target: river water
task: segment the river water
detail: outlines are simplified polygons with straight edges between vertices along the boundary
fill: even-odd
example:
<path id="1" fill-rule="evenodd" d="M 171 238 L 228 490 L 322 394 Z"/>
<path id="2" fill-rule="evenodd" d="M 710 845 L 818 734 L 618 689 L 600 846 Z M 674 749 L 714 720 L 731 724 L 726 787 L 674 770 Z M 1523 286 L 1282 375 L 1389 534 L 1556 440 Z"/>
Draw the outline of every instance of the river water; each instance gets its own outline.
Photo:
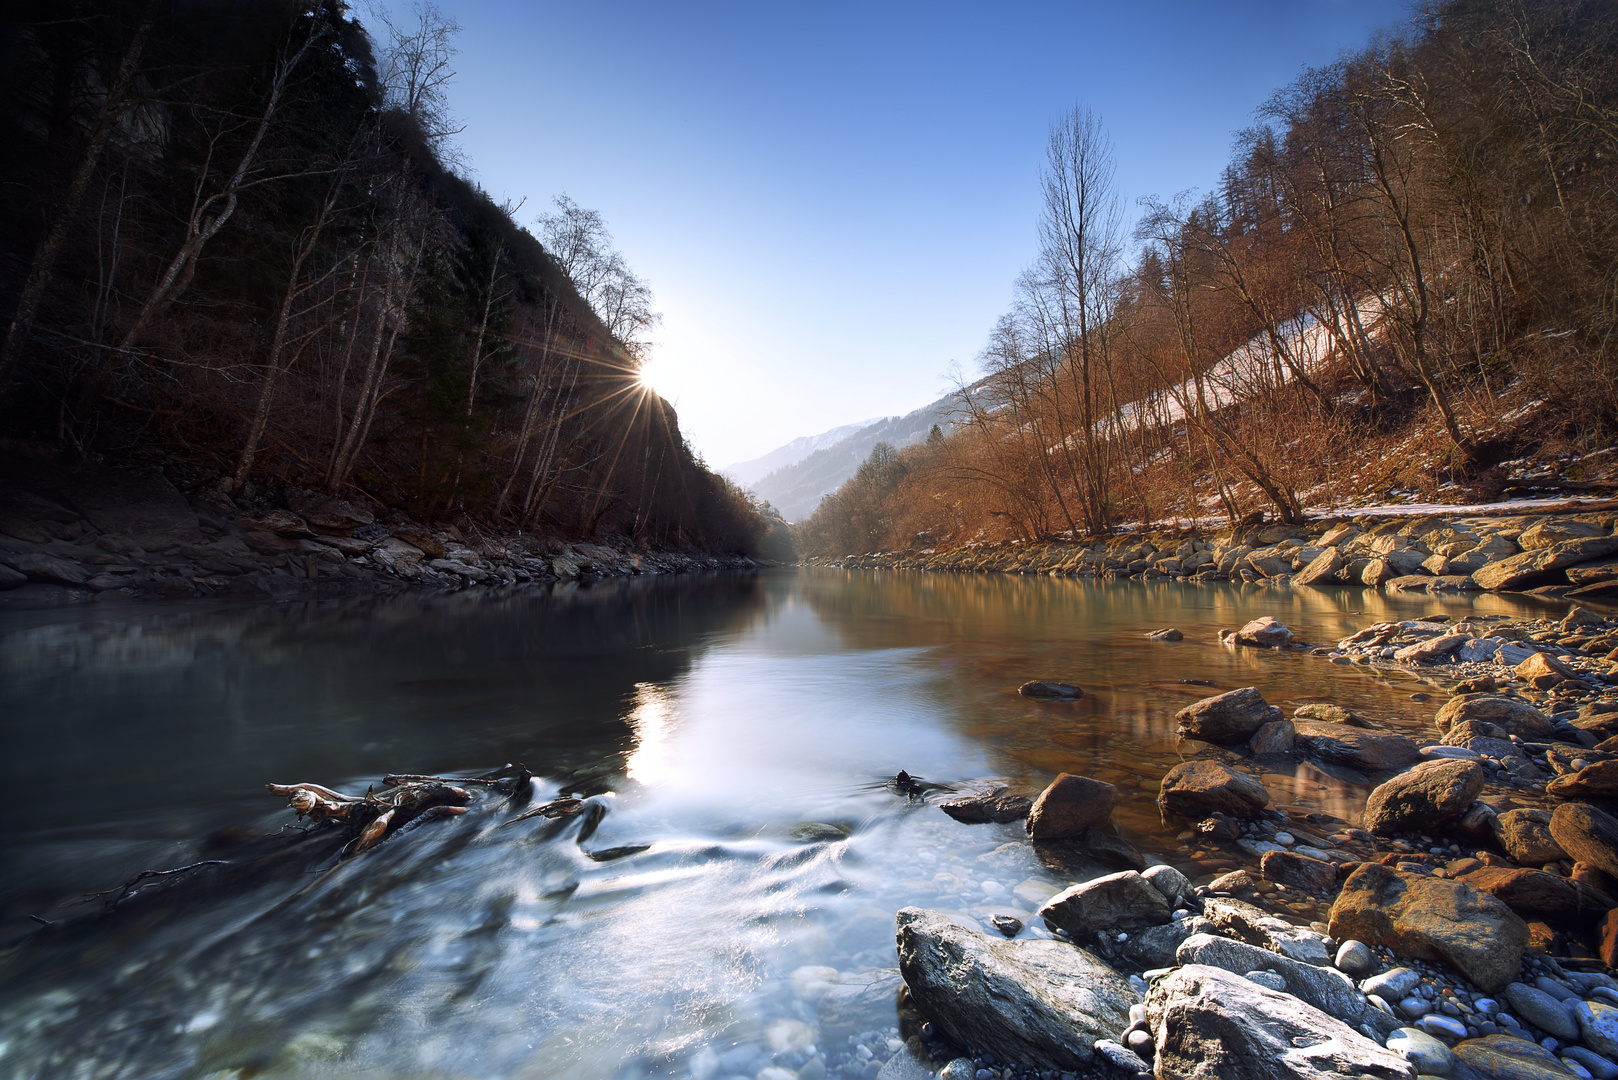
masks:
<path id="1" fill-rule="evenodd" d="M 635 579 L 540 593 L 411 596 L 327 604 L 162 604 L 0 613 L 1 772 L 8 795 L 0 865 L 0 1077 L 496 1077 L 553 1078 L 871 1076 L 904 1034 L 894 1006 L 892 916 L 906 904 L 940 908 L 967 920 L 1030 914 L 1069 877 L 1037 859 L 1016 825 L 964 825 L 884 784 L 897 771 L 968 789 L 990 777 L 1036 790 L 1061 770 L 1096 776 L 1119 786 L 1118 831 L 1141 850 L 1202 877 L 1233 862 L 1191 851 L 1153 804 L 1159 778 L 1181 755 L 1171 716 L 1188 702 L 1227 689 L 1256 684 L 1274 705 L 1335 701 L 1414 735 L 1431 737 L 1429 687 L 1410 671 L 1337 666 L 1303 652 L 1224 649 L 1214 632 L 1268 613 L 1322 644 L 1382 618 L 1526 614 L 1534 601 L 1496 596 L 1445 597 L 1021 577 L 783 569 L 749 577 Z M 472 774 L 521 760 L 535 773 L 538 798 L 582 794 L 602 808 L 593 833 L 580 820 L 504 823 L 517 812 L 492 794 L 459 819 L 429 823 L 338 866 L 316 843 L 264 840 L 292 818 L 264 783 L 316 782 L 358 794 L 388 772 Z M 1263 777 L 1277 804 L 1355 821 L 1370 779 L 1303 765 Z M 217 859 L 236 867 L 268 846 L 292 852 L 228 882 L 207 866 L 108 911 L 114 893 L 74 903 L 146 871 Z M 1071 704 L 1030 702 L 1015 687 L 1033 677 L 1078 683 L 1086 697 Z M 1186 634 L 1181 643 L 1147 642 L 1141 633 L 1172 625 Z"/>

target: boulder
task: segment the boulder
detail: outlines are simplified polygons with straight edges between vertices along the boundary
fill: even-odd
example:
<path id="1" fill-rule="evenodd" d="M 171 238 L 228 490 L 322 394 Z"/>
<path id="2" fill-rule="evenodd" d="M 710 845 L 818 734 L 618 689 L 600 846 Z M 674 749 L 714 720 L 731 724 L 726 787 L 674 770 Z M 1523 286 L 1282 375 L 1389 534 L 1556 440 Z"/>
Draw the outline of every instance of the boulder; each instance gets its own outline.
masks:
<path id="1" fill-rule="evenodd" d="M 1167 642 L 1178 642 L 1183 640 L 1183 634 L 1180 630 L 1173 628 L 1165 628 L 1152 631 L 1145 635 L 1148 639 Z"/>
<path id="2" fill-rule="evenodd" d="M 1610 1059 L 1618 1058 L 1618 1008 L 1604 1001 L 1587 1000 L 1572 1004 L 1570 1011 L 1579 1026 L 1583 1042 L 1590 1049 Z"/>
<path id="3" fill-rule="evenodd" d="M 1552 1053 L 1537 1044 L 1521 1038 L 1499 1034 L 1461 1041 L 1452 1049 L 1456 1059 L 1474 1075 L 1499 1080 L 1564 1080 L 1573 1074 L 1563 1066 Z"/>
<path id="4" fill-rule="evenodd" d="M 1572 599 L 1612 603 L 1618 601 L 1618 580 L 1607 580 L 1584 585 L 1570 590 L 1564 594 L 1566 598 Z"/>
<path id="5" fill-rule="evenodd" d="M 1484 771 L 1472 761 L 1439 759 L 1424 762 L 1376 787 L 1367 800 L 1363 826 L 1377 835 L 1390 836 L 1402 833 L 1431 831 L 1465 813 L 1476 799 L 1485 781 Z"/>
<path id="6" fill-rule="evenodd" d="M 1041 1069 L 1074 1070 L 1092 1060 L 1094 1042 L 1113 1037 L 1130 1023 L 1129 1009 L 1138 996 L 1124 979 L 1086 950 L 1064 942 L 1040 940 L 999 940 L 966 928 L 935 912 L 906 907 L 897 914 L 897 942 L 900 970 L 918 1009 L 959 1044 L 976 1047 L 1006 1060 Z"/>
<path id="7" fill-rule="evenodd" d="M 1398 955 L 1449 962 L 1486 991 L 1497 991 L 1516 978 L 1528 937 L 1527 923 L 1500 900 L 1460 882 L 1396 870 L 1378 863 L 1362 863 L 1347 879 L 1330 912 L 1330 935 L 1340 940 L 1349 938 L 1392 948 Z"/>
<path id="8" fill-rule="evenodd" d="M 1497 842 L 1515 862 L 1527 866 L 1539 866 L 1564 859 L 1566 854 L 1550 833 L 1551 812 L 1543 810 L 1519 808 L 1499 814 L 1494 821 L 1494 831 Z"/>
<path id="9" fill-rule="evenodd" d="M 1255 756 L 1286 754 L 1294 748 L 1296 731 L 1293 721 L 1282 719 L 1269 722 L 1260 727 L 1248 742 L 1249 751 Z"/>
<path id="10" fill-rule="evenodd" d="M 1335 892 L 1337 876 L 1335 865 L 1328 861 L 1314 858 L 1289 851 L 1266 851 L 1261 858 L 1261 871 L 1265 877 L 1302 890 L 1310 896 L 1322 898 Z"/>
<path id="11" fill-rule="evenodd" d="M 1034 801 L 1027 815 L 1026 832 L 1035 840 L 1063 839 L 1075 836 L 1090 828 L 1108 824 L 1119 793 L 1113 785 L 1086 777 L 1064 773 L 1058 776 Z"/>
<path id="12" fill-rule="evenodd" d="M 1167 864 L 1158 864 L 1142 871 L 1142 877 L 1156 888 L 1170 905 L 1174 905 L 1193 893 L 1192 886 L 1188 878 L 1176 868 Z"/>
<path id="13" fill-rule="evenodd" d="M 1575 772 L 1566 773 L 1551 780 L 1546 787 L 1547 793 L 1556 798 L 1570 800 L 1585 800 L 1592 799 L 1611 800 L 1618 799 L 1618 760 L 1598 760 Z"/>
<path id="14" fill-rule="evenodd" d="M 1158 803 L 1169 811 L 1191 818 L 1201 818 L 1216 812 L 1244 818 L 1251 818 L 1270 803 L 1269 793 L 1261 782 L 1221 762 L 1197 759 L 1174 766 L 1162 779 Z"/>
<path id="15" fill-rule="evenodd" d="M 1603 560 L 1570 567 L 1565 572 L 1571 584 L 1581 587 L 1618 580 L 1618 559 L 1605 559 Z"/>
<path id="16" fill-rule="evenodd" d="M 91 571 L 78 562 L 42 553 L 31 553 L 19 555 L 7 555 L 6 560 L 13 569 L 31 580 L 72 585 L 80 585 L 90 581 L 93 575 Z"/>
<path id="17" fill-rule="evenodd" d="M 357 507 L 343 499 L 300 490 L 288 491 L 288 506 L 316 530 L 345 535 L 360 527 L 373 524 L 376 518 L 368 511 Z"/>
<path id="18" fill-rule="evenodd" d="M 1374 731 L 1339 723 L 1297 722 L 1295 726 L 1295 749 L 1324 762 L 1347 765 L 1369 771 L 1381 771 L 1401 768 L 1418 760 L 1419 750 L 1411 740 L 1400 734 Z"/>
<path id="19" fill-rule="evenodd" d="M 1233 1078 L 1271 1078 L 1275 1080 L 1314 1080 L 1340 1076 L 1406 1080 L 1414 1074 L 1403 1058 L 1370 1040 L 1343 1022 L 1287 993 L 1270 990 L 1224 969 L 1199 964 L 1183 967 L 1156 982 L 1146 1000 L 1147 1020 L 1155 1034 L 1156 1076 L 1190 1080 L 1229 1080 Z"/>
<path id="20" fill-rule="evenodd" d="M 1450 698 L 1435 716 L 1435 723 L 1440 731 L 1446 731 L 1454 725 L 1468 721 L 1481 721 L 1500 727 L 1507 734 L 1530 740 L 1544 740 L 1554 737 L 1554 726 L 1547 716 L 1526 702 L 1513 698 L 1490 694 L 1467 694 Z"/>
<path id="21" fill-rule="evenodd" d="M 1618 552 L 1618 537 L 1599 536 L 1572 540 L 1550 547 L 1527 551 L 1481 567 L 1472 574 L 1474 581 L 1485 590 L 1523 589 L 1544 584 L 1555 584 L 1566 577 L 1562 570 Z"/>
<path id="22" fill-rule="evenodd" d="M 1292 631 L 1273 617 L 1265 616 L 1247 623 L 1236 632 L 1235 639 L 1239 644 L 1263 647 L 1285 646 L 1292 642 L 1294 636 Z"/>
<path id="23" fill-rule="evenodd" d="M 1180 735 L 1224 745 L 1246 742 L 1265 724 L 1283 718 L 1280 709 L 1269 705 L 1256 687 L 1247 687 L 1204 699 L 1179 711 L 1176 716 Z"/>
<path id="24" fill-rule="evenodd" d="M 1130 931 L 1168 923 L 1173 915 L 1168 902 L 1158 890 L 1137 871 L 1122 871 L 1071 886 L 1052 897 L 1040 908 L 1039 914 L 1051 928 L 1065 930 L 1074 940 L 1084 940 L 1100 930 Z"/>
<path id="25" fill-rule="evenodd" d="M 1211 922 L 1199 916 L 1194 915 L 1132 933 L 1117 947 L 1124 957 L 1144 970 L 1175 966 L 1177 949 L 1182 942 L 1194 934 L 1214 932 L 1215 927 Z"/>
<path id="26" fill-rule="evenodd" d="M 1433 638 L 1398 649 L 1393 656 L 1396 661 L 1407 663 L 1433 663 L 1448 659 L 1472 639 L 1471 634 L 1455 633 Z"/>
<path id="27" fill-rule="evenodd" d="M 1518 535 L 1516 543 L 1525 551 L 1534 551 L 1552 547 L 1568 542 L 1607 535 L 1609 531 L 1593 523 L 1569 519 L 1553 519 L 1540 522 L 1524 530 Z"/>
<path id="28" fill-rule="evenodd" d="M 1293 587 L 1318 584 L 1335 584 L 1339 573 L 1345 565 L 1345 560 L 1340 550 L 1332 545 L 1323 550 L 1305 567 L 1294 575 L 1292 582 Z"/>
<path id="29" fill-rule="evenodd" d="M 1550 823 L 1550 832 L 1555 841 L 1569 856 L 1581 862 L 1588 863 L 1614 877 L 1618 877 L 1618 819 L 1587 803 L 1568 803 L 1555 808 Z"/>
<path id="30" fill-rule="evenodd" d="M 1542 652 L 1535 652 L 1513 668 L 1513 674 L 1522 679 L 1537 689 L 1548 689 L 1566 680 L 1579 678 L 1577 673 L 1560 661 Z"/>
<path id="31" fill-rule="evenodd" d="M 1047 700 L 1077 700 L 1083 696 L 1082 689 L 1072 684 L 1043 680 L 1025 682 L 1018 689 L 1019 694 L 1025 697 Z"/>
<path id="32" fill-rule="evenodd" d="M 1180 965 L 1200 964 L 1219 968 L 1240 975 L 1256 970 L 1273 971 L 1285 980 L 1285 990 L 1311 1005 L 1331 1015 L 1352 1020 L 1357 1018 L 1366 1006 L 1364 998 L 1348 976 L 1336 970 L 1295 961 L 1252 945 L 1207 933 L 1188 936 L 1177 949 L 1175 960 Z"/>
<path id="33" fill-rule="evenodd" d="M 941 810 L 955 820 L 965 824 L 1004 823 L 1023 820 L 1028 817 L 1032 803 L 1026 797 L 1002 789 L 988 794 L 968 796 L 947 800 L 939 804 Z"/>
<path id="34" fill-rule="evenodd" d="M 1298 961 L 1317 966 L 1325 966 L 1331 962 L 1332 955 L 1327 946 L 1325 936 L 1305 927 L 1298 927 L 1253 905 L 1231 898 L 1210 897 L 1204 900 L 1204 917 L 1222 932 L 1235 936 L 1249 943 Z M 1243 875 L 1247 871 L 1235 871 Z"/>
<path id="35" fill-rule="evenodd" d="M 307 538 L 314 535 L 305 521 L 295 514 L 284 510 L 272 509 L 256 515 L 247 520 L 250 528 L 275 534 L 280 537 L 291 539 Z"/>
<path id="36" fill-rule="evenodd" d="M 1538 919 L 1580 927 L 1591 926 L 1616 904 L 1613 898 L 1590 886 L 1536 869 L 1496 867 L 1486 867 L 1461 876 L 1459 881 L 1496 897 L 1527 920 Z"/>

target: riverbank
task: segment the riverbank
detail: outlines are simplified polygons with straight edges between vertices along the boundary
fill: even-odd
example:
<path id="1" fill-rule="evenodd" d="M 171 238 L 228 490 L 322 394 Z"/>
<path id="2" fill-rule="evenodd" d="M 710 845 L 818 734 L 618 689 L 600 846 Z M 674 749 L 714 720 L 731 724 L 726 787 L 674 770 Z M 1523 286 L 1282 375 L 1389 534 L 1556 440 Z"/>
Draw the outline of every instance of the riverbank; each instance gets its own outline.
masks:
<path id="1" fill-rule="evenodd" d="M 1256 524 L 1212 530 L 1174 530 L 1121 534 L 1090 542 L 1057 539 L 964 545 L 956 548 L 872 553 L 814 560 L 813 564 L 848 569 L 912 569 L 939 572 L 991 572 L 1118 579 L 1211 582 L 1234 581 L 1274 585 L 1379 587 L 1391 591 L 1514 591 L 1584 602 L 1618 602 L 1618 505 L 1600 504 L 1556 513 L 1466 512 L 1363 516 L 1320 520 L 1301 525 Z"/>
<path id="2" fill-rule="evenodd" d="M 721 556 L 692 550 L 648 551 L 625 537 L 589 543 L 484 527 L 466 518 L 459 524 L 421 524 L 396 511 L 379 514 L 350 501 L 301 488 L 272 489 L 251 484 L 232 495 L 215 478 L 178 475 L 159 467 L 71 470 L 30 462 L 0 483 L 0 607 L 48 606 L 112 600 L 220 597 L 282 600 L 370 595 L 406 589 L 448 590 L 552 583 L 631 575 L 755 569 L 758 564 L 745 556 Z"/>
<path id="3" fill-rule="evenodd" d="M 1414 666 L 1450 689 L 1427 737 L 1407 737 L 1337 705 L 1306 705 L 1287 718 L 1252 686 L 1201 700 L 1177 714 L 1184 760 L 1163 777 L 1158 798 L 1166 821 L 1183 823 L 1175 866 L 1141 855 L 1109 833 L 1117 791 L 1108 783 L 1065 774 L 1037 795 L 991 786 L 968 798 L 939 796 L 942 811 L 963 822 L 1025 818 L 1029 844 L 1048 853 L 1074 848 L 1119 865 L 1118 872 L 1075 882 L 1037 908 L 1046 930 L 1032 939 L 994 914 L 975 926 L 946 913 L 907 909 L 898 918 L 899 967 L 928 1025 L 882 1077 L 1023 1078 L 1061 1075 L 1484 1077 L 1618 1077 L 1618 847 L 1618 677 L 1602 654 L 1618 641 L 1618 623 L 1576 606 L 1557 619 L 1449 623 L 1444 619 L 1370 625 L 1332 645 L 1309 646 L 1272 618 L 1219 634 L 1227 648 L 1309 649 L 1333 662 Z M 1298 761 L 1375 780 L 1358 821 L 1276 805 L 1264 782 L 1269 766 Z"/>

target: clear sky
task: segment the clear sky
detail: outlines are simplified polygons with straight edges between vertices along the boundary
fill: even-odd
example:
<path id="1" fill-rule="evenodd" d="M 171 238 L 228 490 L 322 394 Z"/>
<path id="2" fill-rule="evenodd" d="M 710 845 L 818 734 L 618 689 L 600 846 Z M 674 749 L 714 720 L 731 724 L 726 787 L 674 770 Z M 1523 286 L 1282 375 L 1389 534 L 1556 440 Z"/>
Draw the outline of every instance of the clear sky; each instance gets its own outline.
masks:
<path id="1" fill-rule="evenodd" d="M 1212 186 L 1257 105 L 1307 66 L 1327 64 L 1407 16 L 1405 0 L 1222 0 L 1139 3 L 714 3 L 440 0 L 463 29 L 449 103 L 466 128 L 458 138 L 473 176 L 497 201 L 527 199 L 517 219 L 527 225 L 560 192 L 604 214 L 619 249 L 654 289 L 663 316 L 647 379 L 676 404 L 686 436 L 713 466 L 752 458 L 796 437 L 864 418 L 907 412 L 945 393 L 952 361 L 969 371 L 1034 249 L 1040 163 L 1050 122 L 1077 103 L 1098 112 L 1114 140 L 1120 192 L 1126 200 Z"/>

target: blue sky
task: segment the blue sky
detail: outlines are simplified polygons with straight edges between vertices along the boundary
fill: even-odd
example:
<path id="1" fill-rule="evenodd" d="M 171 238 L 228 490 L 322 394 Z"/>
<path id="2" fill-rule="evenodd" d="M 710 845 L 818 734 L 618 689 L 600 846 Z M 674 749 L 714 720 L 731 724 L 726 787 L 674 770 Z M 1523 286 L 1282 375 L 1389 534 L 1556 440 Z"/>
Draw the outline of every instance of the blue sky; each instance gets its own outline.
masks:
<path id="1" fill-rule="evenodd" d="M 647 377 L 673 401 L 692 444 L 716 467 L 755 456 L 794 438 L 862 418 L 906 412 L 944 393 L 952 361 L 968 372 L 1034 249 L 1040 163 L 1050 122 L 1077 103 L 1095 110 L 1111 131 L 1124 200 L 1211 186 L 1257 105 L 1307 66 L 1327 64 L 1407 16 L 1404 0 L 1242 2 L 920 4 L 535 2 L 446 0 L 441 5 L 463 28 L 450 103 L 466 129 L 457 137 L 473 176 L 498 201 L 527 199 L 517 218 L 526 225 L 560 192 L 604 214 L 620 250 L 654 289 L 664 319 Z"/>

